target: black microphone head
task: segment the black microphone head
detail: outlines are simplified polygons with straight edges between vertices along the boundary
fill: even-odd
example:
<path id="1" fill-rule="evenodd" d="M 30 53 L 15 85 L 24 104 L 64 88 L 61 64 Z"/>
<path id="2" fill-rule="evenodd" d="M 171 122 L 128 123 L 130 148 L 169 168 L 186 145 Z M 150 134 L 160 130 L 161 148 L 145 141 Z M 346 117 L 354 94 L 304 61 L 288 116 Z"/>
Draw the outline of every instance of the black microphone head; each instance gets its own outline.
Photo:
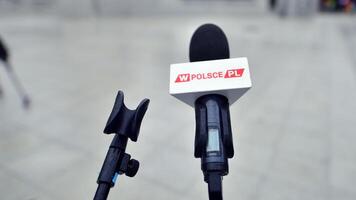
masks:
<path id="1" fill-rule="evenodd" d="M 191 39 L 190 46 L 189 56 L 190 58 L 190 62 L 202 61 L 222 59 L 226 59 L 230 58 L 228 41 L 223 31 L 217 26 L 213 24 L 204 24 L 197 29 L 194 33 Z"/>
<path id="2" fill-rule="evenodd" d="M 8 62 L 8 57 L 9 57 L 7 48 L 6 47 L 4 43 L 2 41 L 0 36 L 0 60 L 2 60 L 4 62 Z"/>

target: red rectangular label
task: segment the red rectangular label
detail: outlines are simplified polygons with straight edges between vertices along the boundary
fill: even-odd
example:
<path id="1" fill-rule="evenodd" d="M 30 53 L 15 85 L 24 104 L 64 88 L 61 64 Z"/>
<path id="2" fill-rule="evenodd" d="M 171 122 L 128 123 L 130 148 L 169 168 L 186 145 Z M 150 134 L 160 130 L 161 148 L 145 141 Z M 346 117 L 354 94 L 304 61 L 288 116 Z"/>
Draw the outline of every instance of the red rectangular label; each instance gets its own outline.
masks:
<path id="1" fill-rule="evenodd" d="M 182 74 L 178 74 L 177 79 L 176 77 L 175 83 L 179 83 L 186 82 L 203 80 L 210 79 L 219 79 L 224 78 L 222 79 L 233 78 L 237 78 L 242 76 L 244 71 L 244 68 L 240 68 L 238 69 L 232 69 L 224 71 L 209 72 L 203 73 L 196 73 L 192 74 L 188 73 Z"/>
<path id="2" fill-rule="evenodd" d="M 235 69 L 227 70 L 225 75 L 224 78 L 234 78 L 241 77 L 244 71 L 243 67 L 242 69 Z"/>

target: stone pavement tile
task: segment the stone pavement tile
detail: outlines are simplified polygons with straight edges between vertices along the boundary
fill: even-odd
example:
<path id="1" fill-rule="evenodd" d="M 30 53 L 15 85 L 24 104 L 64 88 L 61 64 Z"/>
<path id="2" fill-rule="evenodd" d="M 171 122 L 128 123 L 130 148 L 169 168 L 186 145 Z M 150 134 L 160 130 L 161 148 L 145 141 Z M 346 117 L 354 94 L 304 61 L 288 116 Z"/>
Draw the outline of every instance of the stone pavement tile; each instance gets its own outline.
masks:
<path id="1" fill-rule="evenodd" d="M 2 199 L 11 200 L 37 199 L 40 200 L 58 200 L 52 194 L 47 192 L 43 190 L 42 185 L 36 185 L 32 184 L 32 182 L 25 179 L 21 176 L 19 174 L 15 173 L 9 169 L 5 169 L 2 165 L 0 168 L 1 169 L 0 174 L 0 189 L 1 197 Z"/>
<path id="2" fill-rule="evenodd" d="M 252 167 L 247 168 L 237 164 L 243 162 L 243 160 L 238 158 L 234 158 L 234 159 L 230 161 L 230 171 L 228 176 L 224 177 L 223 181 L 224 193 L 224 199 L 233 199 L 250 200 L 254 200 L 255 196 L 258 191 L 258 185 L 260 180 L 261 172 L 259 171 L 255 171 Z"/>
<path id="3" fill-rule="evenodd" d="M 200 160 L 194 158 L 193 155 L 189 155 L 178 152 L 169 148 L 159 148 L 159 144 L 152 152 L 151 157 L 144 158 L 145 164 L 145 168 L 142 168 L 141 172 L 143 177 L 147 180 L 151 181 L 156 184 L 168 188 L 174 192 L 179 193 L 183 193 L 190 188 L 190 185 L 193 181 L 201 178 Z"/>
<path id="4" fill-rule="evenodd" d="M 355 67 L 353 60 L 349 58 L 349 45 L 345 41 L 344 34 L 343 37 L 338 37 L 334 40 L 331 41 L 335 50 L 343 53 L 329 61 L 334 70 L 336 65 L 338 67 L 336 71 L 335 69 L 331 75 L 331 93 L 330 98 L 332 103 L 331 106 L 331 122 L 330 126 L 331 132 L 331 136 L 330 141 L 331 145 L 330 152 L 331 156 L 330 171 L 330 183 L 333 187 L 333 195 L 334 199 L 348 199 L 351 197 L 356 198 L 353 185 L 355 185 L 355 160 L 356 156 L 355 151 L 351 150 L 354 148 L 355 132 L 353 128 L 356 118 L 353 116 L 356 110 L 356 106 L 355 102 L 356 98 L 356 88 L 355 75 L 354 71 Z M 331 32 L 330 34 L 341 34 L 343 26 L 340 26 L 341 30 Z"/>
<path id="5" fill-rule="evenodd" d="M 97 178 L 100 171 L 101 165 L 96 160 L 89 156 L 82 156 L 61 172 L 49 178 L 43 186 L 44 190 L 55 195 L 57 199 L 92 199 L 95 193 L 97 184 L 96 183 Z M 120 189 L 121 188 L 116 187 L 111 190 Z M 122 180 L 125 181 L 130 181 L 128 180 Z"/>
<path id="6" fill-rule="evenodd" d="M 231 171 L 236 171 L 241 168 L 246 170 L 247 171 L 252 171 L 258 173 L 262 173 L 266 171 L 269 167 L 271 158 L 273 155 L 273 151 L 269 148 L 268 147 L 257 144 L 251 144 L 247 142 L 241 141 L 236 143 L 235 144 L 235 154 L 234 158 L 230 161 L 231 163 Z"/>
<path id="7" fill-rule="evenodd" d="M 314 188 L 300 187 L 300 185 L 296 185 L 287 181 L 283 180 L 280 180 L 272 177 L 268 177 L 265 182 L 265 183 L 256 194 L 255 200 L 257 199 L 274 200 L 297 200 L 301 199 L 306 200 L 319 200 L 328 199 L 328 193 L 321 189 L 317 190 Z"/>
<path id="8" fill-rule="evenodd" d="M 279 145 L 279 150 L 277 155 L 286 158 L 290 158 L 295 160 L 299 160 L 303 162 L 310 163 L 315 163 L 317 167 L 322 167 L 325 165 L 327 165 L 330 160 L 328 141 L 325 139 L 319 139 L 304 135 L 298 135 L 299 131 L 292 132 L 291 130 L 290 134 L 286 135 L 281 141 Z M 314 133 L 310 132 L 311 136 Z M 328 167 L 330 166 L 325 166 Z"/>
<path id="9" fill-rule="evenodd" d="M 346 149 L 347 147 L 347 151 L 350 151 L 351 145 L 352 144 L 347 144 L 349 145 L 345 145 L 341 148 L 337 145 L 335 145 L 335 146 L 332 153 L 333 153 L 333 157 L 331 158 L 330 175 L 330 183 L 336 190 L 340 190 L 345 192 L 346 193 L 354 194 L 354 197 L 356 197 L 354 186 L 356 182 L 355 156 L 347 156 L 343 155 L 339 156 L 340 154 L 340 150 L 342 149 Z M 350 152 L 352 153 L 346 153 L 349 154 L 354 154 L 354 152 Z"/>
<path id="10" fill-rule="evenodd" d="M 31 152 L 31 156 L 20 158 L 9 163 L 3 165 L 11 170 L 19 176 L 31 183 L 38 185 L 44 184 L 48 180 L 59 176 L 67 171 L 71 170 L 72 165 L 78 161 L 82 157 L 87 155 L 75 149 L 69 148 L 60 144 L 46 142 Z"/>
<path id="11" fill-rule="evenodd" d="M 354 145 L 353 141 L 355 141 L 355 134 L 350 132 L 342 131 L 342 127 L 341 130 L 336 133 L 335 134 L 332 139 L 333 143 L 332 156 L 336 164 L 338 162 L 344 163 L 342 162 L 351 163 L 352 163 L 356 162 L 356 158 L 355 153 L 354 151 L 350 150 Z"/>
<path id="12" fill-rule="evenodd" d="M 2 119 L 7 119 L 0 122 L 1 131 L 0 134 L 1 134 L 1 138 L 6 139 L 16 136 L 17 133 L 21 134 L 22 133 L 26 133 L 28 127 L 23 123 L 20 121 L 15 121 L 8 118 L 3 118 L 3 115 L 1 115 Z"/>
<path id="13" fill-rule="evenodd" d="M 24 159 L 30 156 L 32 156 L 32 154 L 40 149 L 42 145 L 46 144 L 46 140 L 31 133 L 15 132 L 14 132 L 8 137 L 3 137 L 3 132 L 0 142 L 0 163 L 8 165 L 10 163 L 18 161 L 20 159 Z"/>
<path id="14" fill-rule="evenodd" d="M 59 114 L 54 118 L 48 119 L 44 125 L 36 128 L 38 131 L 40 137 L 44 137 L 54 142 L 74 148 L 80 151 L 84 151 L 88 153 L 98 151 L 97 146 L 106 147 L 106 143 L 112 138 L 108 135 L 103 134 L 103 129 L 106 122 L 102 122 L 102 120 L 94 121 L 94 120 L 82 117 L 74 117 L 69 113 L 67 114 Z"/>
<path id="15" fill-rule="evenodd" d="M 341 187 L 341 188 L 334 187 L 333 189 L 332 187 L 332 190 L 331 195 L 332 199 L 343 200 L 352 200 L 356 198 L 356 192 L 354 190 L 350 191 L 346 190 L 345 189 Z"/>
<path id="16" fill-rule="evenodd" d="M 289 158 L 278 158 L 280 157 L 275 158 L 271 168 L 270 169 L 268 176 L 283 181 L 285 181 L 299 188 L 306 189 L 322 194 L 329 189 L 328 180 L 329 182 L 328 172 L 328 168 L 323 163 L 319 162 L 313 162 L 312 160 L 300 158 L 295 158 L 295 155 L 291 154 Z"/>

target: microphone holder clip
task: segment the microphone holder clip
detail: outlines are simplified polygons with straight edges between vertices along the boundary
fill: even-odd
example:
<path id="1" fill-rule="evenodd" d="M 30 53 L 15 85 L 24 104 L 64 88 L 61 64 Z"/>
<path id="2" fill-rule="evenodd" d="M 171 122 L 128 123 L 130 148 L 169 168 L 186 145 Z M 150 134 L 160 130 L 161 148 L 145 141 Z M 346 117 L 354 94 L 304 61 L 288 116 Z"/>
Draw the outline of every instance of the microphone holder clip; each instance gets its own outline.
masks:
<path id="1" fill-rule="evenodd" d="M 209 197 L 210 200 L 222 200 L 222 177 L 228 174 L 229 170 L 228 162 L 228 158 L 232 158 L 234 156 L 234 152 L 232 135 L 230 118 L 229 105 L 228 99 L 223 96 L 215 94 L 202 96 L 195 101 L 196 125 L 195 143 L 194 154 L 196 158 L 201 158 L 201 166 L 204 176 L 204 181 L 208 183 Z"/>
<path id="2" fill-rule="evenodd" d="M 95 200 L 106 200 L 111 187 L 113 187 L 118 176 L 122 174 L 125 174 L 130 177 L 134 177 L 139 169 L 139 163 L 136 159 L 131 159 L 131 156 L 125 152 L 128 139 L 134 142 L 137 141 L 142 120 L 147 110 L 149 103 L 149 99 L 143 99 L 135 110 L 131 110 L 126 107 L 124 103 L 124 95 L 122 91 L 119 91 L 116 98 L 115 103 L 104 130 L 104 134 L 115 134 L 108 151 L 97 180 L 98 186 L 94 199 Z"/>

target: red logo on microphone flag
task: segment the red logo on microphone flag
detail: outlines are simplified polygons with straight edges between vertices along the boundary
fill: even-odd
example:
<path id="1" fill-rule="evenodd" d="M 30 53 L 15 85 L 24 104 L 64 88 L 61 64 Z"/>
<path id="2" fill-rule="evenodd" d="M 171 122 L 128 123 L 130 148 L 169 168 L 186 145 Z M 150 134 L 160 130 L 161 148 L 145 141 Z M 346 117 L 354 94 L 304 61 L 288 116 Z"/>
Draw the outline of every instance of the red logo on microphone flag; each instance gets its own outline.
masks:
<path id="1" fill-rule="evenodd" d="M 225 75 L 224 78 L 232 78 L 241 77 L 243 75 L 244 69 L 245 68 L 240 68 L 242 69 L 235 69 L 227 70 Z"/>
<path id="2" fill-rule="evenodd" d="M 189 73 L 187 74 L 179 74 L 176 79 L 175 81 L 176 83 L 183 82 L 189 82 L 190 80 L 190 74 Z"/>
<path id="3" fill-rule="evenodd" d="M 196 81 L 214 79 L 218 79 L 237 78 L 242 77 L 244 70 L 244 68 L 239 68 L 241 69 L 232 69 L 224 71 L 209 72 L 201 73 L 196 73 L 192 74 L 188 73 L 182 74 L 178 74 L 177 79 L 176 77 L 175 83 L 180 83 L 185 82 Z"/>

